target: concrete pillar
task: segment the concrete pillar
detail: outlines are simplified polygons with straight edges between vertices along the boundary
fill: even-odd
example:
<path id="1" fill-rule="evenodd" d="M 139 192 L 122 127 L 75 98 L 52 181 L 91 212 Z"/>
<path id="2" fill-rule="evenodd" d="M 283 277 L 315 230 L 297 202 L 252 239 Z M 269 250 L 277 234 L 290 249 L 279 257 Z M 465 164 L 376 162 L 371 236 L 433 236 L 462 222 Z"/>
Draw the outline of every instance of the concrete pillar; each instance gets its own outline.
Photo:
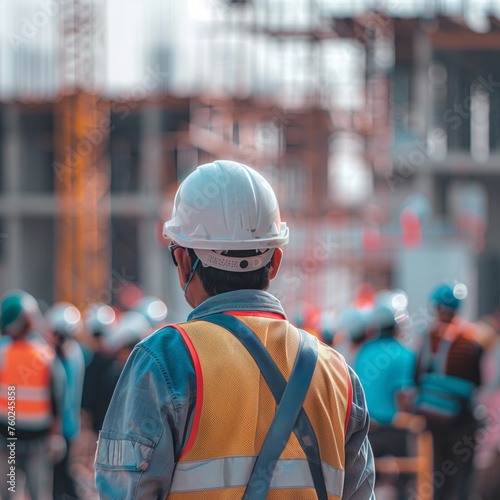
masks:
<path id="1" fill-rule="evenodd" d="M 20 163 L 21 159 L 20 118 L 19 112 L 11 107 L 6 107 L 1 115 L 3 122 L 3 162 L 2 179 L 3 191 L 2 195 L 13 200 L 18 195 L 20 188 Z M 6 213 L 0 213 L 0 218 L 4 219 L 4 229 L 0 236 L 5 253 L 5 265 L 0 288 L 2 292 L 14 287 L 20 287 L 22 265 L 21 258 L 22 254 L 21 249 L 21 220 L 20 214 L 6 207 Z"/>
<path id="2" fill-rule="evenodd" d="M 420 30 L 416 30 L 414 34 L 414 40 L 413 44 L 414 50 L 414 80 L 413 78 L 414 92 L 412 103 L 411 116 L 412 122 L 411 126 L 420 137 L 425 139 L 427 136 L 431 114 L 431 108 L 432 104 L 429 100 L 430 96 L 429 79 L 428 75 L 429 67 L 432 56 L 432 47 L 429 35 L 424 31 Z"/>
<path id="3" fill-rule="evenodd" d="M 158 108 L 143 109 L 140 115 L 140 173 L 139 186 L 141 202 L 146 209 L 146 213 L 139 222 L 138 238 L 139 260 L 138 264 L 142 285 L 145 293 L 165 296 L 166 289 L 165 287 L 166 273 L 165 254 L 155 234 L 160 206 L 162 202 L 161 177 L 162 155 L 161 147 L 162 115 L 162 110 Z"/>
<path id="4" fill-rule="evenodd" d="M 21 158 L 20 114 L 17 110 L 10 106 L 6 106 L 0 115 L 3 122 L 3 156 L 2 183 L 4 193 L 9 195 L 17 194 L 20 189 L 20 170 L 19 165 Z"/>

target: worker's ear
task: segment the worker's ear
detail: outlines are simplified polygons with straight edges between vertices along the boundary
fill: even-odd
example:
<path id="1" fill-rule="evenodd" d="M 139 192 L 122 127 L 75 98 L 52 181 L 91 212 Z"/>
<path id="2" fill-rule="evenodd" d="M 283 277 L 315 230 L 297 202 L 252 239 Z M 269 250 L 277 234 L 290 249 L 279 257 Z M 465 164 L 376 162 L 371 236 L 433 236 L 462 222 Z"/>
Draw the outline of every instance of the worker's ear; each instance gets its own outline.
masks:
<path id="1" fill-rule="evenodd" d="M 191 272 L 192 267 L 191 258 L 188 252 L 185 248 L 179 247 L 175 249 L 175 257 L 178 264 L 177 268 L 181 287 L 183 289 L 188 280 Z"/>
<path id="2" fill-rule="evenodd" d="M 271 280 L 275 278 L 278 272 L 282 259 L 283 256 L 283 252 L 281 248 L 276 248 L 274 251 L 273 257 L 271 259 L 271 265 L 270 269 L 269 278 Z"/>

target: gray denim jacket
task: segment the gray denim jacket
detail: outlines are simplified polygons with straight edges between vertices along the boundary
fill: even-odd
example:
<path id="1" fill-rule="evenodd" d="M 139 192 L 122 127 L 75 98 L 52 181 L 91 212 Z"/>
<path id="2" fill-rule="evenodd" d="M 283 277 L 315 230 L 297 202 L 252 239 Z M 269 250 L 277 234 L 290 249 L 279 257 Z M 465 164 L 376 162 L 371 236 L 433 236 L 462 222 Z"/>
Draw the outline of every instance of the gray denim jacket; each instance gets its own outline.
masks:
<path id="1" fill-rule="evenodd" d="M 166 327 L 156 332 L 136 346 L 128 360 L 117 385 L 100 434 L 95 463 L 96 486 L 101 499 L 165 499 L 168 495 L 175 467 L 175 457 L 179 456 L 189 436 L 196 402 L 196 376 L 187 347 L 177 329 Z M 350 369 L 352 388 L 352 406 L 347 431 L 345 449 L 345 479 L 342 499 L 374 500 L 374 460 L 368 439 L 369 419 L 363 389 L 355 373 Z M 267 292 L 254 290 L 241 290 L 215 296 L 205 301 L 188 316 L 188 320 L 201 319 L 209 315 L 229 311 L 256 311 L 276 313 L 286 317 L 280 302 Z"/>

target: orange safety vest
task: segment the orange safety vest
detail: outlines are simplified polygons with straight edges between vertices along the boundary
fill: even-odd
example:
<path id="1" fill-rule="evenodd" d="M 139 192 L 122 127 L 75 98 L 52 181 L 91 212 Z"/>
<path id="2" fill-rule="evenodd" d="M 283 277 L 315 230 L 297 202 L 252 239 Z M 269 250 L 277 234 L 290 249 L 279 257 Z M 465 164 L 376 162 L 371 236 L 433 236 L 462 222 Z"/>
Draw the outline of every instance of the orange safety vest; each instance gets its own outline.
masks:
<path id="1" fill-rule="evenodd" d="M 221 500 L 242 498 L 254 465 L 276 411 L 276 402 L 254 359 L 236 337 L 223 327 L 204 321 L 193 321 L 175 326 L 184 338 L 189 349 L 197 372 L 197 399 L 190 436 L 176 466 L 168 499 L 179 500 Z M 352 400 L 351 382 L 346 363 L 336 351 L 318 341 L 318 358 L 312 380 L 303 405 L 317 438 L 324 476 L 329 500 L 342 498 L 345 457 L 344 441 Z M 262 480 L 272 482 L 267 498 L 277 500 L 296 498 L 307 500 L 317 498 L 307 459 L 293 432 L 275 468 Z M 262 313 L 246 313 L 237 312 L 236 316 L 258 336 L 287 380 L 290 375 L 300 342 L 298 331 L 278 315 Z"/>
<path id="2" fill-rule="evenodd" d="M 50 427 L 52 420 L 51 385 L 51 375 L 52 365 L 55 355 L 50 347 L 37 340 L 27 340 L 23 339 L 6 343 L 0 350 L 0 424 L 9 425 L 15 422 L 15 429 L 26 431 L 44 431 Z"/>

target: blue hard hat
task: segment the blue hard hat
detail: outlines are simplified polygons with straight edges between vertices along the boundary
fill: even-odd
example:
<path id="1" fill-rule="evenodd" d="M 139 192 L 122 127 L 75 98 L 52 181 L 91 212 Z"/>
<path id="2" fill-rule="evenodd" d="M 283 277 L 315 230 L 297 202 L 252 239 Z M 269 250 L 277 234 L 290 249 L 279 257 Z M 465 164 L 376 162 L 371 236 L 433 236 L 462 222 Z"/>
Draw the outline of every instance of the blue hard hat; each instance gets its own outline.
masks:
<path id="1" fill-rule="evenodd" d="M 8 335 L 12 337 L 16 337 L 22 333 L 25 329 L 27 324 L 32 320 L 36 319 L 40 312 L 38 304 L 35 298 L 28 293 L 22 290 L 10 290 L 1 297 L 0 314 L 0 328 L 3 334 Z"/>
<path id="2" fill-rule="evenodd" d="M 454 310 L 458 309 L 460 305 L 460 300 L 454 292 L 454 285 L 447 283 L 442 283 L 436 287 L 432 293 L 431 298 L 431 302 L 443 307 Z"/>

